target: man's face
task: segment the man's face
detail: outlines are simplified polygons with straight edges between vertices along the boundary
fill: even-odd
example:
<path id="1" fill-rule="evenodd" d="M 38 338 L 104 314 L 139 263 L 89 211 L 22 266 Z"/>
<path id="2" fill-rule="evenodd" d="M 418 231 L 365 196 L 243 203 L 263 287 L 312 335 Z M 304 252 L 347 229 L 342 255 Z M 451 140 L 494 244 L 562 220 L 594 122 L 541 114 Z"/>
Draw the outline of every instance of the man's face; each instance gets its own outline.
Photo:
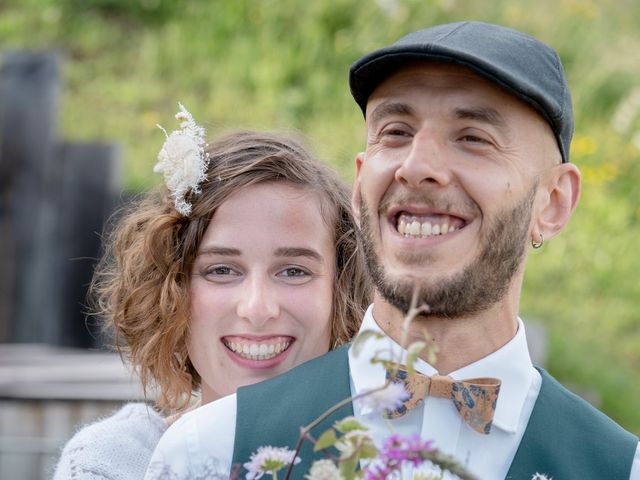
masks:
<path id="1" fill-rule="evenodd" d="M 419 302 L 428 304 L 433 314 L 454 317 L 478 313 L 503 298 L 522 265 L 530 234 L 532 209 L 540 173 L 560 159 L 554 137 L 543 119 L 527 105 L 465 68 L 439 63 L 422 63 L 403 70 L 386 79 L 372 94 L 367 105 L 367 150 L 357 158 L 358 170 L 354 193 L 354 209 L 360 220 L 363 242 L 371 273 L 379 291 L 387 301 L 401 310 L 407 311 L 414 284 L 420 287 Z"/>

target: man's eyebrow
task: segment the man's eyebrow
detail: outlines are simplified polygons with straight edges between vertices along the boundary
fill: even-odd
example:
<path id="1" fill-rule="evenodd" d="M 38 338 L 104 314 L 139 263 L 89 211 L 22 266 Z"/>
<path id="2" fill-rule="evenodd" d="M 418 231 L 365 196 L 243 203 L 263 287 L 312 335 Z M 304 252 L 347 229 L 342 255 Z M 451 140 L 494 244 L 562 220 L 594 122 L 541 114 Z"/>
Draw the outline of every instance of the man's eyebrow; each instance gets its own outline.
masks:
<path id="1" fill-rule="evenodd" d="M 502 115 L 495 109 L 488 107 L 467 107 L 463 108 L 458 108 L 455 110 L 455 114 L 458 119 L 467 119 L 474 120 L 492 125 L 501 128 L 505 128 L 507 124 Z"/>
<path id="2" fill-rule="evenodd" d="M 212 255 L 233 256 L 237 256 L 241 255 L 241 251 L 235 248 L 226 247 L 218 246 L 206 246 L 199 250 L 197 254 L 198 256 L 203 255 Z"/>
<path id="3" fill-rule="evenodd" d="M 275 250 L 275 255 L 279 257 L 305 257 L 320 261 L 322 260 L 322 256 L 315 250 L 309 248 L 301 247 L 281 247 Z"/>
<path id="4" fill-rule="evenodd" d="M 374 108 L 368 120 L 368 123 L 375 123 L 385 117 L 394 115 L 407 116 L 414 115 L 415 113 L 414 109 L 406 103 L 394 102 L 383 102 Z"/>

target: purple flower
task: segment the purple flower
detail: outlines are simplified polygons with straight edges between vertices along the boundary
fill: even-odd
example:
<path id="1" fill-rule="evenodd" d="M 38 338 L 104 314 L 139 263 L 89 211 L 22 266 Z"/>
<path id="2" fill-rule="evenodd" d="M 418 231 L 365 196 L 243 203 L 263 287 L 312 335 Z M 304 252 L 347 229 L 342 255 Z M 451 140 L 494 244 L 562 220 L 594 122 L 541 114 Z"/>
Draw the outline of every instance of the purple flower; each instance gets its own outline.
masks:
<path id="1" fill-rule="evenodd" d="M 381 450 L 378 458 L 376 462 L 371 464 L 365 469 L 364 474 L 365 480 L 384 480 L 394 472 L 399 472 L 404 464 L 410 464 L 416 467 L 420 465 L 427 459 L 426 454 L 432 451 L 432 442 L 421 440 L 419 435 L 415 434 L 408 437 L 403 437 L 397 434 L 393 434 L 387 438 Z"/>

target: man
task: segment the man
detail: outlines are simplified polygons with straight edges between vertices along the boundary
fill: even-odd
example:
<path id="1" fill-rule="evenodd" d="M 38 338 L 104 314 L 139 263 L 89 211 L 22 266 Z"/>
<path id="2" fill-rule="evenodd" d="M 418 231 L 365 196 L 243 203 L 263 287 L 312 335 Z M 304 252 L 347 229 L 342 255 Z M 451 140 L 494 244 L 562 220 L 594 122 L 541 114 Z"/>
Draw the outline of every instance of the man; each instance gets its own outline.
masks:
<path id="1" fill-rule="evenodd" d="M 250 387 L 184 417 L 161 442 L 154 459 L 192 473 L 212 459 L 227 474 L 232 462 L 243 463 L 259 445 L 294 446 L 300 425 L 306 425 L 338 400 L 384 383 L 383 367 L 367 362 L 372 353 L 389 347 L 401 353 L 402 323 L 416 289 L 419 304 L 429 309 L 413 321 L 413 333 L 425 326 L 439 349 L 435 365 L 419 360 L 415 369 L 428 376 L 447 375 L 455 380 L 493 376 L 502 382 L 492 419 L 476 428 L 467 424 L 451 399 L 431 396 L 399 418 L 389 420 L 395 433 L 418 433 L 444 452 L 455 456 L 481 479 L 530 479 L 537 471 L 554 478 L 640 479 L 638 439 L 561 387 L 545 372 L 532 367 L 518 310 L 528 245 L 539 248 L 563 229 L 577 204 L 580 186 L 578 169 L 568 161 L 573 126 L 571 100 L 561 63 L 555 51 L 530 36 L 506 28 L 473 21 L 439 26 L 412 33 L 390 46 L 367 55 L 351 66 L 350 89 L 366 117 L 368 147 L 356 157 L 357 176 L 353 196 L 354 211 L 361 228 L 361 238 L 376 287 L 374 303 L 365 316 L 362 328 L 383 331 L 385 338 L 367 343 L 362 356 L 340 349 L 275 379 Z M 361 419 L 367 412 L 357 400 L 313 432 L 320 432 L 335 419 L 350 413 Z M 382 420 L 369 421 L 375 441 L 381 441 L 389 430 Z M 313 454 L 308 446 L 302 450 L 303 468 L 295 467 L 294 476 L 302 479 Z"/>

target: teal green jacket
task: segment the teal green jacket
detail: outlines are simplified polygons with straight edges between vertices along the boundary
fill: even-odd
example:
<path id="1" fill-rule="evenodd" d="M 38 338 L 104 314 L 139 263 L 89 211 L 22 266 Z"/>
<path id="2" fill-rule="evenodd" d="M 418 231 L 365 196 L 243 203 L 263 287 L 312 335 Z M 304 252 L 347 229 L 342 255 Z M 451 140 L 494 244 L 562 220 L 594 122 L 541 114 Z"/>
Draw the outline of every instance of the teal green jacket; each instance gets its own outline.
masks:
<path id="1" fill-rule="evenodd" d="M 539 472 L 559 480 L 577 479 L 584 480 L 628 480 L 639 439 L 623 429 L 613 421 L 562 386 L 544 370 L 538 369 L 542 377 L 541 388 L 526 430 L 506 478 L 516 480 L 530 480 L 534 473 Z M 233 463 L 242 464 L 262 445 L 294 447 L 299 437 L 300 427 L 308 424 L 332 406 L 351 395 L 347 345 L 268 381 L 239 389 L 237 393 L 237 415 Z M 300 455 L 302 462 L 294 467 L 292 478 L 302 479 L 314 460 L 326 457 L 322 454 L 315 454 L 309 442 L 304 442 Z M 353 404 L 349 403 L 315 428 L 312 433 L 316 438 L 337 420 L 353 414 Z"/>

